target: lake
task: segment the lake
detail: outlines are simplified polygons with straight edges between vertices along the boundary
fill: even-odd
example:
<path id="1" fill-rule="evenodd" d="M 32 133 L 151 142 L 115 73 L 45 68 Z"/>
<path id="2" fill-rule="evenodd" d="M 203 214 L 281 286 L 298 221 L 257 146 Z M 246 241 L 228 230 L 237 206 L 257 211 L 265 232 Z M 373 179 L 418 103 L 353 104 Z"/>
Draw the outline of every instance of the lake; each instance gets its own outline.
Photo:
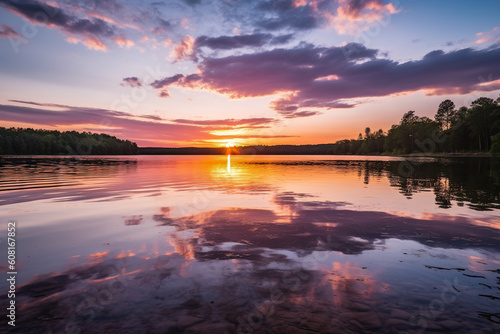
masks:
<path id="1" fill-rule="evenodd" d="M 0 157 L 0 184 L 2 271 L 8 271 L 6 242 L 8 221 L 16 222 L 16 332 L 23 333 L 393 333 L 500 333 L 500 161 L 486 158 L 455 159 L 337 156 L 85 156 L 77 157 Z M 8 290 L 7 281 L 1 279 L 2 292 Z M 8 305 L 6 293 L 1 293 L 2 305 Z"/>

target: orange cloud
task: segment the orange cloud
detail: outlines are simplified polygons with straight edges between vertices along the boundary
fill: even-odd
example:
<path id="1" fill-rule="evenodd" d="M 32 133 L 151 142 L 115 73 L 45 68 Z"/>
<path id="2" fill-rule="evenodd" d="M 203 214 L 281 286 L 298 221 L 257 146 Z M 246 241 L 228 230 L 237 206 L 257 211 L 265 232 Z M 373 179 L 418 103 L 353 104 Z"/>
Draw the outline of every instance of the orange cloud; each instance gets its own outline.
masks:
<path id="1" fill-rule="evenodd" d="M 179 61 L 183 60 L 192 59 L 196 60 L 195 40 L 192 36 L 186 35 L 173 50 L 170 56 L 176 59 L 175 60 L 175 61 Z"/>
<path id="2" fill-rule="evenodd" d="M 80 38 L 73 35 L 71 35 L 66 38 L 66 41 L 72 44 L 76 44 L 81 43 L 87 47 L 88 48 L 94 50 L 107 51 L 107 46 L 98 38 L 94 36 L 87 35 Z"/>
<path id="3" fill-rule="evenodd" d="M 313 80 L 316 81 L 324 81 L 335 80 L 339 80 L 339 76 L 337 75 L 327 75 L 329 76 L 320 77 Z"/>
<path id="4" fill-rule="evenodd" d="M 107 48 L 105 44 L 98 38 L 94 36 L 90 36 L 88 35 L 83 37 L 83 42 L 81 43 L 90 49 L 94 50 L 107 51 Z"/>
<path id="5" fill-rule="evenodd" d="M 103 20 L 104 21 L 111 24 L 123 29 L 125 28 L 129 28 L 134 29 L 140 31 L 144 30 L 138 26 L 133 24 L 123 23 L 119 22 L 114 19 L 110 17 L 94 11 L 86 12 L 88 16 Z"/>
<path id="6" fill-rule="evenodd" d="M 354 35 L 362 31 L 368 30 L 370 27 L 370 23 L 380 21 L 388 16 L 400 12 L 396 8 L 393 3 L 385 4 L 380 0 L 357 1 L 349 0 L 339 0 L 339 6 L 336 12 L 336 16 L 325 14 L 335 29 L 341 34 L 345 34 Z"/>
<path id="7" fill-rule="evenodd" d="M 114 38 L 115 43 L 121 47 L 125 47 L 129 48 L 133 46 L 134 44 L 134 42 L 128 39 L 123 36 L 118 36 Z"/>
<path id="8" fill-rule="evenodd" d="M 295 8 L 303 6 L 306 6 L 307 5 L 307 1 L 305 0 L 294 0 L 293 5 Z"/>

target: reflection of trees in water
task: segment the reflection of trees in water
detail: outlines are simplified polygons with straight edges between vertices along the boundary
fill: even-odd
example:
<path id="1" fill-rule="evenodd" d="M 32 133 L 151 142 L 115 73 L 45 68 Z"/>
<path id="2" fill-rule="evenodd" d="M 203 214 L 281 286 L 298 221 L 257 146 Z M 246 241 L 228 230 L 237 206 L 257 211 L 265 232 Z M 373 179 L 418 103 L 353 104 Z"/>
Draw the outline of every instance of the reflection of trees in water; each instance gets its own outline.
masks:
<path id="1" fill-rule="evenodd" d="M 83 156 L 69 157 L 24 157 L 9 157 L 0 159 L 0 179 L 19 178 L 30 179 L 34 176 L 56 176 L 83 177 L 110 176 L 120 173 L 128 173 L 137 170 L 137 161 L 132 159 L 128 160 L 122 160 L 118 158 L 88 157 Z"/>
<path id="2" fill-rule="evenodd" d="M 380 178 L 387 175 L 391 186 L 399 188 L 401 194 L 411 199 L 414 193 L 426 191 L 434 191 L 436 203 L 441 208 L 451 208 L 454 200 L 458 206 L 463 206 L 465 202 L 471 209 L 483 211 L 500 208 L 500 163 L 499 159 L 481 158 L 462 158 L 455 160 L 448 159 L 429 162 L 419 162 L 414 164 L 415 169 L 408 178 L 399 174 L 400 161 L 363 161 L 355 163 L 358 175 L 363 177 L 364 183 L 368 184 L 371 178 Z"/>
<path id="3" fill-rule="evenodd" d="M 104 186 L 105 183 L 110 184 L 121 176 L 137 172 L 138 164 L 134 158 L 104 157 L 77 156 L 69 157 L 29 157 L 19 156 L 17 157 L 0 157 L 0 204 L 4 205 L 44 199 L 53 199 L 57 198 L 61 201 L 71 201 L 91 199 L 100 199 L 110 196 L 124 196 L 123 187 L 116 181 L 114 188 L 110 186 Z M 45 188 L 58 188 L 58 191 L 50 192 Z M 11 195 L 10 191 L 17 191 L 16 196 Z"/>

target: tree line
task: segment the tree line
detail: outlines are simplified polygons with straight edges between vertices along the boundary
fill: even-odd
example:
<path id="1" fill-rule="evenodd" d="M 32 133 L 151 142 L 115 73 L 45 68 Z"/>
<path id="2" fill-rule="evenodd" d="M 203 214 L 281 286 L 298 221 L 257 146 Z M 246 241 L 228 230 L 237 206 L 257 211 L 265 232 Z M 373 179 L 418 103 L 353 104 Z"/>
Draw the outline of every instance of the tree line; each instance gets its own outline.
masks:
<path id="1" fill-rule="evenodd" d="M 149 147 L 139 148 L 140 154 L 149 155 L 225 155 L 229 154 L 234 155 L 321 155 L 328 154 L 333 144 L 315 144 L 311 145 L 261 145 L 239 146 L 227 148 L 225 147 L 206 147 L 202 148 L 198 147 L 185 147 L 169 148 Z"/>
<path id="2" fill-rule="evenodd" d="M 5 155 L 90 155 L 126 155 L 139 153 L 137 145 L 129 140 L 122 140 L 110 135 L 87 132 L 68 131 L 62 132 L 54 130 L 38 130 L 30 128 L 10 128 L 0 127 L 0 154 Z"/>
<path id="3" fill-rule="evenodd" d="M 364 130 L 364 135 L 360 133 L 357 139 L 336 141 L 329 153 L 334 154 L 399 154 L 448 152 L 452 153 L 475 152 L 483 152 L 500 153 L 500 97 L 496 100 L 484 97 L 480 97 L 472 102 L 470 107 L 463 107 L 456 109 L 455 104 L 449 99 L 441 102 L 433 119 L 417 116 L 413 110 L 406 112 L 399 123 L 391 127 L 387 133 L 381 129 L 373 133 L 369 127 Z"/>

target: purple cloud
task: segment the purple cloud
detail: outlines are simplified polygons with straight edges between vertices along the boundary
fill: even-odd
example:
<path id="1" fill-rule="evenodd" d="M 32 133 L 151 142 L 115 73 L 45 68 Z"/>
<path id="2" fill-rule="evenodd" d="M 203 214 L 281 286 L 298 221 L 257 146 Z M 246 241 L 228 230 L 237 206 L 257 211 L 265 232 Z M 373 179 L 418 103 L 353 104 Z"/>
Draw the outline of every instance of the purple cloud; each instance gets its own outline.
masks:
<path id="1" fill-rule="evenodd" d="M 266 1 L 262 1 L 256 5 L 257 10 L 261 11 L 262 15 L 257 15 L 255 19 L 255 24 L 259 27 L 270 30 L 290 29 L 297 30 L 309 30 L 320 26 L 325 23 L 325 19 L 314 6 L 306 5 L 299 5 L 299 3 L 293 0 L 270 0 Z M 322 8 L 329 2 L 319 0 L 316 5 Z"/>
<path id="2" fill-rule="evenodd" d="M 186 60 L 191 60 L 197 62 L 202 54 L 202 48 L 207 48 L 213 50 L 230 50 L 247 47 L 252 48 L 261 47 L 265 45 L 271 45 L 286 44 L 293 38 L 293 34 L 274 36 L 272 34 L 264 33 L 258 33 L 254 34 L 227 36 L 209 37 L 203 35 L 196 38 L 196 39 L 188 35 L 183 38 L 174 49 L 173 54 L 175 57 L 175 61 Z"/>
<path id="3" fill-rule="evenodd" d="M 314 116 L 322 114 L 320 113 L 322 112 L 314 111 L 301 111 L 297 112 L 293 111 L 288 111 L 290 112 L 279 112 L 284 118 L 289 119 L 297 118 Z"/>
<path id="4" fill-rule="evenodd" d="M 207 126 L 220 126 L 233 128 L 242 126 L 246 128 L 251 127 L 271 124 L 276 122 L 278 120 L 271 118 L 249 118 L 247 119 L 233 119 L 211 120 L 200 120 L 178 119 L 172 120 L 172 122 L 180 124 L 198 125 Z"/>
<path id="5" fill-rule="evenodd" d="M 169 77 L 167 77 L 161 80 L 157 80 L 152 83 L 151 85 L 154 89 L 155 88 L 159 89 L 177 82 L 182 78 L 184 78 L 184 75 L 180 74 L 176 74 L 176 75 Z"/>
<path id="6" fill-rule="evenodd" d="M 119 85 L 125 86 L 136 87 L 140 87 L 142 86 L 142 82 L 136 77 L 128 77 L 124 78 L 122 83 Z"/>
<path id="7" fill-rule="evenodd" d="M 170 97 L 170 95 L 167 89 L 165 89 L 161 91 L 159 91 L 161 92 L 157 95 L 162 98 L 166 98 Z"/>
<path id="8" fill-rule="evenodd" d="M 205 36 L 201 36 L 197 38 L 195 43 L 196 47 L 207 47 L 216 50 L 216 49 L 225 50 L 240 48 L 245 47 L 259 47 L 271 42 L 274 44 L 286 43 L 292 38 L 291 34 L 280 36 L 275 37 L 271 34 L 259 33 L 261 34 L 255 34 L 231 36 L 209 37 Z"/>
<path id="9" fill-rule="evenodd" d="M 95 16 L 101 16 L 94 13 L 95 17 L 81 18 L 67 12 L 61 8 L 53 6 L 37 0 L 15 1 L 17 0 L 0 0 L 0 4 L 9 11 L 14 13 L 28 20 L 33 24 L 40 24 L 49 27 L 56 27 L 69 36 L 68 41 L 72 43 L 76 43 L 81 42 L 89 48 L 99 50 L 107 50 L 104 40 L 111 39 L 121 46 L 125 45 L 128 46 L 133 45 L 132 41 L 127 40 L 124 36 L 116 34 L 116 27 L 105 21 L 113 21 L 108 18 L 103 17 L 103 19 Z"/>
<path id="10" fill-rule="evenodd" d="M 496 89 L 500 88 L 496 81 L 500 79 L 500 47 L 480 50 L 469 48 L 446 53 L 440 50 L 431 52 L 421 59 L 402 63 L 388 59 L 378 58 L 379 50 L 369 49 L 362 45 L 352 43 L 341 47 L 318 47 L 307 45 L 291 49 L 278 49 L 256 53 L 216 58 L 205 58 L 198 67 L 198 73 L 186 76 L 179 74 L 154 82 L 152 86 L 165 88 L 172 85 L 195 87 L 212 90 L 235 98 L 263 96 L 286 92 L 284 97 L 273 102 L 272 107 L 285 116 L 312 115 L 311 113 L 296 114 L 300 108 L 350 108 L 356 104 L 345 100 L 367 97 L 379 97 L 399 93 L 425 90 L 432 94 L 464 94 L 476 91 Z"/>

